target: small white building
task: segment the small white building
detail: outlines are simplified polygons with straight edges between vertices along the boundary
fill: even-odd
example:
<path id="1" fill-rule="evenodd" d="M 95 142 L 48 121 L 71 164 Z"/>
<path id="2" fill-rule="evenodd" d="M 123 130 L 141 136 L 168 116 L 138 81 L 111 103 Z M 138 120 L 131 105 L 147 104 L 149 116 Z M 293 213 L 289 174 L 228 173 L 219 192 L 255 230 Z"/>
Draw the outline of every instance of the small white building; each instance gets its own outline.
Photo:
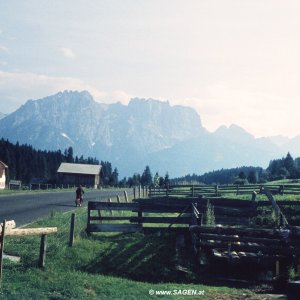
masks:
<path id="1" fill-rule="evenodd" d="M 8 166 L 4 163 L 1 160 L 0 163 L 0 189 L 5 189 L 6 183 L 6 173 L 7 171 L 5 170 L 8 170 Z"/>

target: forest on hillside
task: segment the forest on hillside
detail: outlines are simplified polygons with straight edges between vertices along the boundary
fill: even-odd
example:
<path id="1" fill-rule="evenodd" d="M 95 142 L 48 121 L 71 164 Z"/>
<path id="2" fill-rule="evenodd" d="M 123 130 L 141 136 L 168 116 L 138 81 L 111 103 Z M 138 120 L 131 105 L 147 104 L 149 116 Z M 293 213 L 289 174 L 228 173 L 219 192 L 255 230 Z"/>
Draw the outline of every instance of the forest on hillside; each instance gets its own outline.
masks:
<path id="1" fill-rule="evenodd" d="M 38 183 L 56 184 L 58 179 L 57 170 L 62 162 L 99 165 L 99 163 L 102 167 L 100 175 L 102 186 L 126 187 L 139 186 L 137 185 L 150 186 L 153 182 L 153 178 L 149 166 L 146 167 L 142 174 L 136 173 L 133 176 L 119 180 L 119 174 L 117 168 L 113 168 L 111 163 L 107 161 L 99 161 L 98 159 L 90 157 L 86 158 L 82 157 L 74 156 L 72 147 L 70 147 L 63 152 L 60 150 L 55 151 L 37 150 L 30 145 L 20 145 L 19 143 L 13 144 L 7 140 L 1 139 L 0 142 L 0 161 L 4 162 L 8 167 L 7 182 L 11 179 L 22 181 L 23 184 Z M 166 179 L 168 181 L 168 176 L 158 178 L 160 184 L 164 184 Z"/>
<path id="2" fill-rule="evenodd" d="M 7 180 L 14 179 L 22 181 L 23 184 L 36 183 L 44 183 L 55 184 L 57 181 L 57 170 L 62 162 L 72 163 L 91 164 L 95 165 L 102 164 L 101 181 L 108 185 L 116 185 L 118 181 L 117 169 L 113 170 L 110 162 L 103 161 L 99 162 L 96 158 L 88 157 L 88 158 L 73 156 L 73 150 L 71 146 L 62 153 L 60 149 L 56 151 L 36 150 L 30 145 L 19 145 L 19 143 L 13 144 L 7 140 L 1 139 L 0 142 L 0 161 L 4 162 L 8 167 L 8 176 Z"/>
<path id="3" fill-rule="evenodd" d="M 234 168 L 226 169 L 222 169 L 205 173 L 202 175 L 193 174 L 184 176 L 179 178 L 172 179 L 173 183 L 192 182 L 196 183 L 213 184 L 247 184 L 264 183 L 270 181 L 285 179 L 300 179 L 300 157 L 294 159 L 289 152 L 285 157 L 278 159 L 271 160 L 267 168 L 265 169 L 258 167 L 245 166 Z"/>
<path id="4" fill-rule="evenodd" d="M 54 151 L 38 150 L 29 145 L 12 144 L 8 140 L 0 139 L 0 160 L 9 166 L 8 180 L 12 179 L 21 180 L 23 184 L 36 183 L 48 183 L 53 184 L 57 183 L 57 170 L 62 162 L 88 164 L 102 164 L 101 181 L 104 186 L 110 186 L 129 187 L 141 185 L 144 186 L 157 186 L 164 187 L 170 184 L 190 183 L 219 184 L 246 184 L 263 183 L 268 181 L 284 179 L 296 179 L 300 178 L 300 157 L 294 159 L 289 153 L 283 158 L 271 160 L 267 169 L 259 167 L 246 166 L 228 169 L 222 169 L 205 173 L 201 175 L 194 174 L 170 179 L 168 172 L 163 176 L 159 175 L 157 171 L 153 177 L 149 166 L 146 166 L 142 174 L 135 173 L 130 177 L 119 180 L 119 174 L 117 168 L 113 168 L 111 163 L 106 161 L 99 161 L 98 159 L 90 157 L 86 158 L 82 157 L 74 156 L 72 146 L 62 152 L 61 150 Z"/>

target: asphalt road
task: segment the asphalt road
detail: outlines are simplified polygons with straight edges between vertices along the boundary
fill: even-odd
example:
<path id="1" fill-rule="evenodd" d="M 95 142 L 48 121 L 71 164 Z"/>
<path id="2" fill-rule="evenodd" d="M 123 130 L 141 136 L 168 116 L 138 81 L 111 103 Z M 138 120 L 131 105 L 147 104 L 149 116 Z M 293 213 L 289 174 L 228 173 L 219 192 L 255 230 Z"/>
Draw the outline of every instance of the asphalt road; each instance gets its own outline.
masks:
<path id="1" fill-rule="evenodd" d="M 76 209 L 75 204 L 75 190 L 71 192 L 48 192 L 5 195 L 0 196 L 0 224 L 4 219 L 9 220 L 15 220 L 17 227 L 33 222 L 33 221 L 50 215 L 51 211 L 60 211 L 64 212 Z M 84 198 L 83 206 L 86 206 L 88 201 L 104 201 L 110 198 L 116 198 L 118 194 L 122 198 L 124 198 L 124 191 L 119 190 L 113 191 L 101 190 L 89 191 L 85 191 Z M 128 197 L 132 194 L 132 190 L 127 190 Z"/>

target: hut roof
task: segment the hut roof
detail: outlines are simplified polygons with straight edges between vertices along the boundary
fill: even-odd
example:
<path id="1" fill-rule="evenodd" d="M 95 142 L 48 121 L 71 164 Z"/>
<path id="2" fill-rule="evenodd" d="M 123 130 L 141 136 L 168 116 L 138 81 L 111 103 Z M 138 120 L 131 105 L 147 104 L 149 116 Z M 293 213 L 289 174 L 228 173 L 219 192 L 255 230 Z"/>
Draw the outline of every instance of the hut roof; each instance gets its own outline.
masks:
<path id="1" fill-rule="evenodd" d="M 102 166 L 100 165 L 80 164 L 70 163 L 61 163 L 61 164 L 57 171 L 59 173 L 63 173 L 82 174 L 93 175 L 97 175 L 100 173 Z"/>

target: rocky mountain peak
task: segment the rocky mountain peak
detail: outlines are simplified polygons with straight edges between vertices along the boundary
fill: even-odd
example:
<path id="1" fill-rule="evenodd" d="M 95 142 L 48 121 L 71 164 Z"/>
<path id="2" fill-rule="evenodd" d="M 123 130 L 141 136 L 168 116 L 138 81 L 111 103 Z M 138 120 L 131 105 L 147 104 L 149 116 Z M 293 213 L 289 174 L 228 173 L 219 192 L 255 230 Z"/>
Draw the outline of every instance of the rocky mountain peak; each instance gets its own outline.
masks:
<path id="1" fill-rule="evenodd" d="M 12 142 L 28 143 L 39 149 L 55 150 L 59 149 L 63 150 L 72 145 L 75 154 L 80 155 L 97 157 L 101 160 L 107 160 L 113 162 L 126 160 L 130 157 L 146 157 L 148 154 L 172 147 L 177 143 L 199 136 L 205 131 L 201 124 L 200 117 L 193 109 L 181 106 L 171 106 L 169 102 L 163 102 L 158 100 L 133 98 L 127 106 L 120 103 L 109 104 L 102 104 L 95 101 L 87 91 L 65 91 L 37 100 L 29 100 L 16 111 L 0 122 L 0 136 L 7 138 Z"/>
<path id="2" fill-rule="evenodd" d="M 285 142 L 287 148 L 281 148 L 269 139 L 257 139 L 238 125 L 222 126 L 210 135 L 202 125 L 200 117 L 193 108 L 182 106 L 172 106 L 169 102 L 152 99 L 134 98 L 126 106 L 120 103 L 108 104 L 102 104 L 95 101 L 87 91 L 65 91 L 37 100 L 29 100 L 15 112 L 0 120 L 0 137 L 7 138 L 9 141 L 30 144 L 36 149 L 57 150 L 64 150 L 72 145 L 75 155 L 80 155 L 96 157 L 100 160 L 109 161 L 118 168 L 120 174 L 127 176 L 140 171 L 148 164 L 154 172 L 162 174 L 169 171 L 172 176 L 180 176 L 190 173 L 199 173 L 211 170 L 246 165 L 257 165 L 266 167 L 270 159 L 284 155 L 289 151 L 294 155 L 299 155 L 300 136 Z"/>
<path id="3" fill-rule="evenodd" d="M 255 138 L 253 135 L 248 132 L 243 128 L 235 124 L 232 124 L 228 127 L 224 125 L 220 126 L 213 134 L 220 137 L 226 138 L 230 140 L 243 142 L 247 142 L 251 140 L 254 140 Z"/>

